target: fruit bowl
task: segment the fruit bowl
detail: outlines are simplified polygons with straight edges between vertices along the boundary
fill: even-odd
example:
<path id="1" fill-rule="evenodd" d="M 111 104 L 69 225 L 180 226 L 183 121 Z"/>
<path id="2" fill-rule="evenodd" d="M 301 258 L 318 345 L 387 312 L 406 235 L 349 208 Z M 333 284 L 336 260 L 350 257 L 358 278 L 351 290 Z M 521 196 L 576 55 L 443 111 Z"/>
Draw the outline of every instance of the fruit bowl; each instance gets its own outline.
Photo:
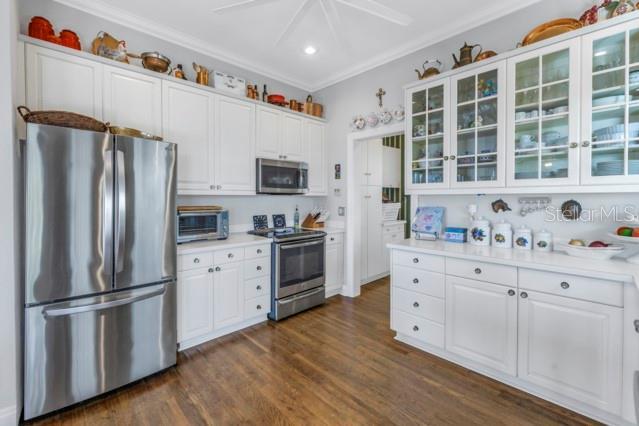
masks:
<path id="1" fill-rule="evenodd" d="M 606 247 L 593 247 L 572 245 L 567 243 L 558 243 L 556 247 L 558 250 L 562 251 L 571 256 L 591 259 L 600 260 L 607 260 L 621 253 L 625 250 L 624 246 L 615 244 L 610 244 Z"/>

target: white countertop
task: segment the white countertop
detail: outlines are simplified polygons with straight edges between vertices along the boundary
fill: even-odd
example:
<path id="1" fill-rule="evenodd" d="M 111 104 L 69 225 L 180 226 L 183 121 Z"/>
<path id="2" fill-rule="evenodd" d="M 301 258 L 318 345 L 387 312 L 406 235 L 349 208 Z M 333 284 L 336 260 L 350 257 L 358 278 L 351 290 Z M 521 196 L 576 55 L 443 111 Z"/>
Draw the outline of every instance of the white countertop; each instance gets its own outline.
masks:
<path id="1" fill-rule="evenodd" d="M 561 252 L 545 252 L 475 246 L 468 243 L 463 244 L 440 241 L 429 241 L 409 239 L 402 242 L 387 244 L 390 249 L 403 249 L 422 253 L 502 264 L 507 265 L 577 275 L 586 275 L 590 277 L 616 281 L 633 283 L 639 288 L 639 266 L 618 259 L 604 260 L 597 260 L 587 259 L 570 256 Z"/>
<path id="2" fill-rule="evenodd" d="M 177 251 L 178 255 L 189 254 L 214 250 L 250 246 L 255 245 L 268 244 L 272 242 L 272 239 L 253 235 L 245 233 L 231 233 L 227 239 L 223 240 L 202 241 L 189 243 L 180 244 Z"/>

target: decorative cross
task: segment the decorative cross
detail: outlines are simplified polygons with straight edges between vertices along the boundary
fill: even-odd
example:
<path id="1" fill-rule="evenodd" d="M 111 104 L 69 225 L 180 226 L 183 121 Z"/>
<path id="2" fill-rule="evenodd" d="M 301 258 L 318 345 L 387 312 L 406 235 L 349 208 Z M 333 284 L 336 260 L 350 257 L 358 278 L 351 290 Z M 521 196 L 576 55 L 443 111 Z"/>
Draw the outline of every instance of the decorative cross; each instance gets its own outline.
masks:
<path id="1" fill-rule="evenodd" d="M 386 95 L 386 91 L 382 88 L 379 88 L 378 92 L 376 93 L 376 97 L 380 98 L 379 99 L 379 106 L 380 108 L 383 107 L 383 96 Z"/>

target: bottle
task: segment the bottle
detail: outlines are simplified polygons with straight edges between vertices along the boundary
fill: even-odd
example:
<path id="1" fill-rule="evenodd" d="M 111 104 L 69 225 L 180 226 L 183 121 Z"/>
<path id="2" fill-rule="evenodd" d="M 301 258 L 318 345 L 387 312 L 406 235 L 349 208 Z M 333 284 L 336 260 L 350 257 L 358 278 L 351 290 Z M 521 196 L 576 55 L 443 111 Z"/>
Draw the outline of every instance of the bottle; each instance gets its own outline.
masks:
<path id="1" fill-rule="evenodd" d="M 263 89 L 262 96 L 262 100 L 263 102 L 267 102 L 268 93 L 267 92 L 267 88 L 266 84 L 264 84 Z"/>
<path id="2" fill-rule="evenodd" d="M 294 216 L 294 227 L 295 229 L 299 229 L 300 225 L 300 216 L 297 204 L 296 206 Z"/>

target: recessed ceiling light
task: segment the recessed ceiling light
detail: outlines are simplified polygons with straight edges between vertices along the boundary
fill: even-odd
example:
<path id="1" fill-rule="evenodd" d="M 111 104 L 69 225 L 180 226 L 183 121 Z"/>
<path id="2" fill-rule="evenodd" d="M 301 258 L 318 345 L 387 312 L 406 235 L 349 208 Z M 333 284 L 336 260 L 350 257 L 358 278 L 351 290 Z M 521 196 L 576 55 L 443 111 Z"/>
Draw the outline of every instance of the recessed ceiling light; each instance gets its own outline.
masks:
<path id="1" fill-rule="evenodd" d="M 314 55 L 317 51 L 317 50 L 314 46 L 308 45 L 310 46 L 305 47 L 304 52 L 308 55 Z"/>

